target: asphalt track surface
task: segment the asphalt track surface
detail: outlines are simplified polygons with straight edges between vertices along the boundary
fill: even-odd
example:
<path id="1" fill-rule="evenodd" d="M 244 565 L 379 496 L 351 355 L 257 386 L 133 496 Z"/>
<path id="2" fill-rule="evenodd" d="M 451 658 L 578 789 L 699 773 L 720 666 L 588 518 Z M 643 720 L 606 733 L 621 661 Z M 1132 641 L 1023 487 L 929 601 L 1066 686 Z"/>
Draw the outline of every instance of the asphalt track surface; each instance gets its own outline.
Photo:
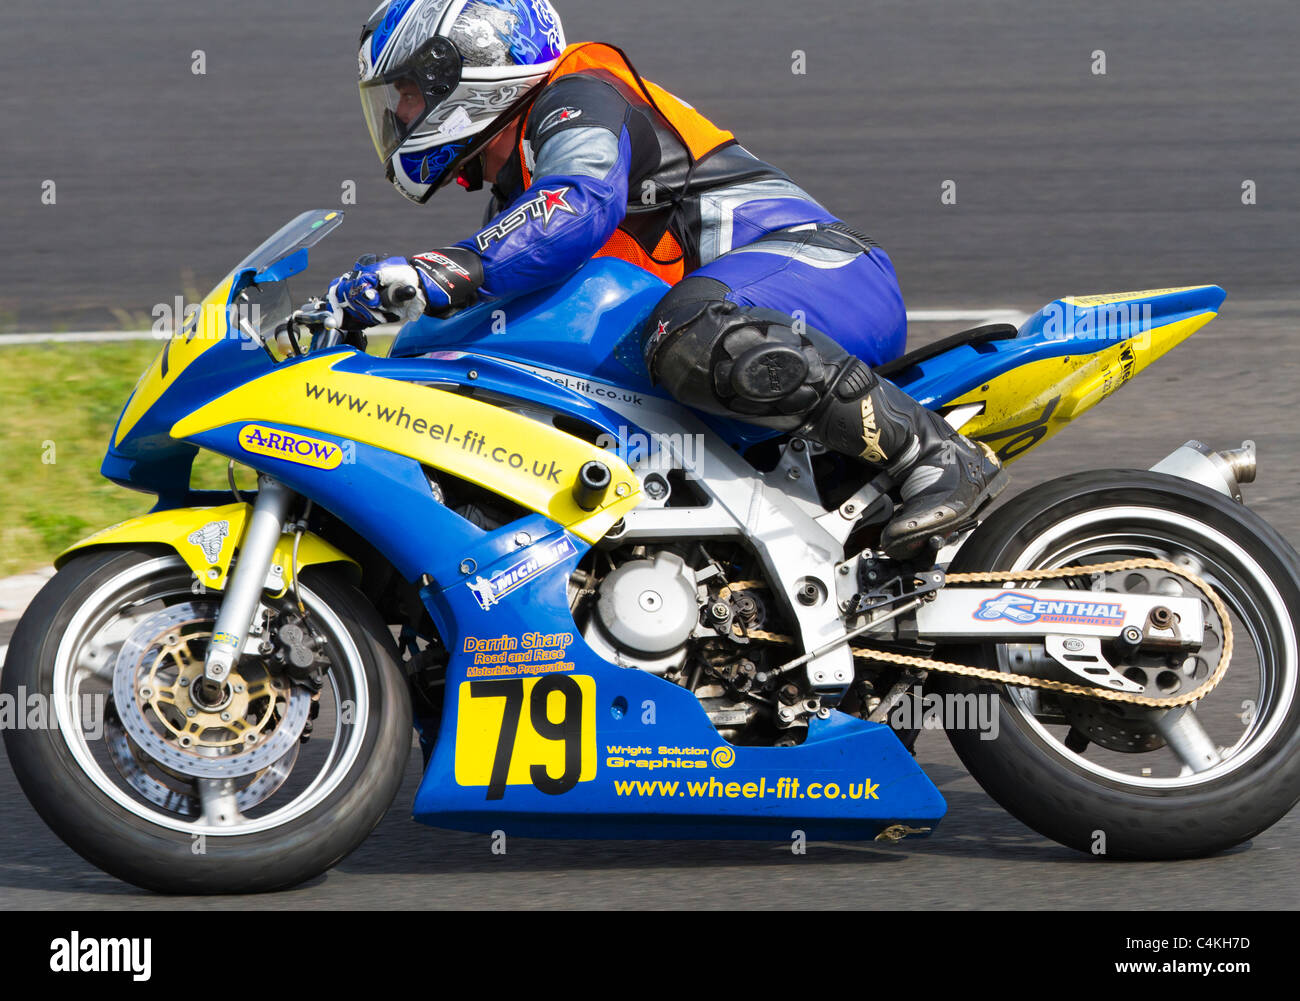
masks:
<path id="1" fill-rule="evenodd" d="M 1225 447 L 1253 437 L 1260 448 L 1260 481 L 1245 491 L 1251 506 L 1300 545 L 1300 448 L 1292 416 L 1300 365 L 1296 333 L 1300 171 L 1297 165 L 1300 7 L 1285 3 L 1042 4 L 1022 0 L 956 7 L 935 2 L 850 4 L 659 3 L 649 20 L 629 8 L 577 1 L 561 4 L 571 36 L 620 39 L 647 75 L 680 92 L 892 251 L 911 306 L 1037 306 L 1061 294 L 1214 282 L 1230 291 L 1220 318 L 1095 411 L 1013 467 L 1013 491 L 1063 473 L 1104 466 L 1145 468 L 1191 436 Z M 12 326 L 102 326 L 107 303 L 144 312 L 194 283 L 209 285 L 268 230 L 306 206 L 336 204 L 342 178 L 358 181 L 358 203 L 312 273 L 340 270 L 356 250 L 420 248 L 460 236 L 477 220 L 478 202 L 454 190 L 425 209 L 407 205 L 379 177 L 357 115 L 350 46 L 369 4 L 289 0 L 274 7 L 239 0 L 219 6 L 59 2 L 6 8 L 0 19 L 12 44 L 0 72 L 4 152 L 0 168 L 5 275 L 0 304 Z M 892 846 L 815 844 L 800 858 L 785 845 L 741 842 L 589 842 L 510 839 L 506 856 L 491 855 L 487 837 L 427 829 L 407 819 L 419 771 L 413 750 L 404 786 L 383 823 L 357 852 L 326 876 L 292 892 L 215 904 L 257 908 L 591 907 L 772 908 L 1293 908 L 1300 905 L 1295 854 L 1300 818 L 1296 811 L 1249 845 L 1212 859 L 1172 864 L 1110 864 L 1057 846 L 1012 820 L 972 782 L 939 733 L 922 734 L 917 757 L 948 800 L 950 813 L 932 836 Z M 197 901 L 146 895 L 94 870 L 49 834 L 0 765 L 0 908 L 168 908 L 199 906 Z M 59 178 L 57 206 L 38 204 L 43 177 Z M 939 205 L 942 180 L 958 180 L 958 205 Z M 192 49 L 207 50 L 208 76 L 189 74 Z M 793 48 L 808 53 L 807 76 L 789 74 Z M 1259 205 L 1240 204 L 1244 178 L 1258 182 Z M 1093 50 L 1107 51 L 1107 76 L 1088 73 Z"/>
<path id="2" fill-rule="evenodd" d="M 1300 245 L 1299 60 L 1300 8 L 1289 0 L 1229 4 L 1213 0 L 989 0 L 975 4 L 931 0 L 709 0 L 660 0 L 652 4 L 559 0 L 570 40 L 603 39 L 623 45 L 644 74 L 682 95 L 892 253 L 909 306 L 1010 305 L 1035 308 L 1060 295 L 1217 282 L 1237 297 L 1294 294 Z M 322 245 L 303 298 L 365 251 L 412 252 L 462 239 L 477 226 L 484 198 L 450 187 L 425 206 L 412 206 L 387 184 L 364 131 L 355 84 L 355 42 L 372 0 L 130 0 L 49 0 L 2 5 L 0 31 L 8 41 L 0 73 L 0 226 L 4 280 L 0 285 L 0 329 L 105 329 L 193 289 L 205 291 L 270 231 L 307 207 L 339 207 L 344 181 L 357 183 L 345 227 Z M 942 182 L 956 182 L 957 204 L 940 204 Z M 1256 182 L 1257 205 L 1241 204 L 1241 184 Z M 55 181 L 55 205 L 41 204 L 44 180 Z M 1105 52 L 1105 76 L 1092 73 L 1095 51 Z M 803 52 L 805 74 L 794 74 L 794 51 Z M 190 72 L 200 49 L 206 74 Z"/>

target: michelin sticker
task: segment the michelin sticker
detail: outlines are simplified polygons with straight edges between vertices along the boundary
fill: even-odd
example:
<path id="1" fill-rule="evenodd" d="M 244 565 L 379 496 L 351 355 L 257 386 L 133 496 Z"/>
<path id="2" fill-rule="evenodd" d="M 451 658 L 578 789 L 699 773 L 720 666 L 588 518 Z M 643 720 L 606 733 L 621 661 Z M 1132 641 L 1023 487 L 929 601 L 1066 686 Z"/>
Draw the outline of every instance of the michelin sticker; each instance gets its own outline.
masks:
<path id="1" fill-rule="evenodd" d="M 188 536 L 187 541 L 201 549 L 208 563 L 215 564 L 219 557 L 223 544 L 224 539 L 229 535 L 229 520 L 209 522 L 193 532 Z"/>
<path id="2" fill-rule="evenodd" d="M 577 551 L 572 541 L 566 536 L 540 548 L 539 552 L 516 563 L 510 567 L 487 578 L 480 575 L 474 580 L 466 583 L 480 605 L 486 612 L 506 595 L 537 577 L 570 556 L 575 555 Z"/>

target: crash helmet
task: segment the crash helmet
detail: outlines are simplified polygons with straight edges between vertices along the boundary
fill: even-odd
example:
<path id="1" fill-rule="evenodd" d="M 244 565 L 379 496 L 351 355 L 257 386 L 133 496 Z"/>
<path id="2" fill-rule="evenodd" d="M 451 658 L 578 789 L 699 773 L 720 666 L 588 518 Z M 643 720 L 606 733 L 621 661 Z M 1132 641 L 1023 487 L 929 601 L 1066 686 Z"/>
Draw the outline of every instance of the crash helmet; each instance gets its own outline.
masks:
<path id="1" fill-rule="evenodd" d="M 441 186 L 461 173 L 516 116 L 546 78 L 566 45 L 558 14 L 548 0 L 384 0 L 362 28 L 359 53 L 360 98 L 369 133 L 390 180 L 405 197 L 422 204 Z"/>

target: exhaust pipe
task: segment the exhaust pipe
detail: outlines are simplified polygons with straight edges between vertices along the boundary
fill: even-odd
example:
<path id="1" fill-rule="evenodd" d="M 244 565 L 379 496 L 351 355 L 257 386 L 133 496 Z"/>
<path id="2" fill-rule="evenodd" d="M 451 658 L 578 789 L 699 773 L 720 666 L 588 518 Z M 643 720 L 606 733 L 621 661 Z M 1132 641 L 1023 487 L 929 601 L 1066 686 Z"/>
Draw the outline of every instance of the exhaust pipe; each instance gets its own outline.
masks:
<path id="1" fill-rule="evenodd" d="M 1222 493 L 1240 503 L 1244 503 L 1240 485 L 1254 482 L 1257 474 L 1257 459 L 1255 441 L 1245 440 L 1239 448 L 1217 451 L 1200 441 L 1192 439 L 1151 467 L 1151 471 L 1177 476 L 1196 482 Z"/>

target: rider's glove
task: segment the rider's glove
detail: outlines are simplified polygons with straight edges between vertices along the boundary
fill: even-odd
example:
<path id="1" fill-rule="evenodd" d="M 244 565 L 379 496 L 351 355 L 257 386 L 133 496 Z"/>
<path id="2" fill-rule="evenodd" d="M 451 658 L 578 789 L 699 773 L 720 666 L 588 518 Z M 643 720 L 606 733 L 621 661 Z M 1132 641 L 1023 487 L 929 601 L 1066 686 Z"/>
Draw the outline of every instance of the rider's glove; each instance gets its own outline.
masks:
<path id="1" fill-rule="evenodd" d="M 478 255 L 463 248 L 448 248 L 428 252 L 409 258 L 366 255 L 358 259 L 354 268 L 331 283 L 328 296 L 331 306 L 353 326 L 367 327 L 386 322 L 410 322 L 422 314 L 444 317 L 474 302 L 483 280 L 482 262 Z M 402 286 L 414 290 L 415 296 L 401 302 L 391 293 Z"/>
<path id="2" fill-rule="evenodd" d="M 421 276 L 421 289 L 425 299 L 424 313 L 436 317 L 445 317 L 472 304 L 476 299 L 484 280 L 482 259 L 472 251 L 460 246 L 429 251 L 413 256 L 409 262 Z"/>
<path id="3" fill-rule="evenodd" d="M 423 301 L 415 308 L 411 302 L 399 304 L 385 301 L 383 294 L 385 290 L 405 285 L 413 287 L 419 296 L 420 283 L 414 270 L 405 258 L 393 257 L 381 259 L 379 255 L 369 254 L 359 258 L 353 268 L 334 281 L 330 286 L 327 296 L 330 306 L 346 321 L 345 326 L 362 328 L 403 319 L 412 319 L 423 311 Z"/>

